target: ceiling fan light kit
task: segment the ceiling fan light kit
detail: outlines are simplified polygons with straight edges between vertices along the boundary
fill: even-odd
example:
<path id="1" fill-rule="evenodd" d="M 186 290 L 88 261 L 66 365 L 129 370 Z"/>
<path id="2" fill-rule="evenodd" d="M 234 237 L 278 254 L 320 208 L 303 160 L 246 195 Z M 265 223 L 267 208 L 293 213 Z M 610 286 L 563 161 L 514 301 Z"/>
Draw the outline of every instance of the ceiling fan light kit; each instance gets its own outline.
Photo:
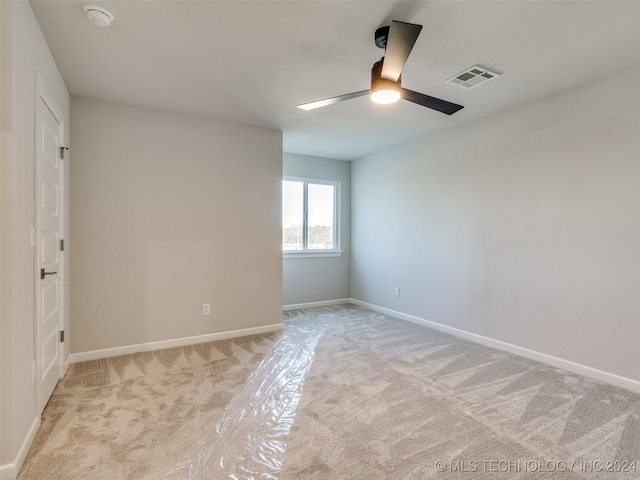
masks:
<path id="1" fill-rule="evenodd" d="M 383 104 L 389 104 L 397 102 L 401 97 L 401 86 L 400 79 L 395 81 L 381 77 L 383 59 L 374 64 L 371 74 L 371 99 L 374 103 Z"/>
<path id="2" fill-rule="evenodd" d="M 385 56 L 373 66 L 371 73 L 371 89 L 297 105 L 298 109 L 311 110 L 369 94 L 373 103 L 388 104 L 396 102 L 401 99 L 450 115 L 460 110 L 464 107 L 459 105 L 401 87 L 401 73 L 423 26 L 393 20 L 391 25 L 378 28 L 373 36 L 376 46 L 385 50 Z"/>
<path id="3" fill-rule="evenodd" d="M 401 99 L 401 95 L 398 90 L 391 88 L 382 88 L 378 89 L 372 89 L 371 94 L 371 99 L 374 103 L 381 104 L 391 104 L 396 102 Z"/>

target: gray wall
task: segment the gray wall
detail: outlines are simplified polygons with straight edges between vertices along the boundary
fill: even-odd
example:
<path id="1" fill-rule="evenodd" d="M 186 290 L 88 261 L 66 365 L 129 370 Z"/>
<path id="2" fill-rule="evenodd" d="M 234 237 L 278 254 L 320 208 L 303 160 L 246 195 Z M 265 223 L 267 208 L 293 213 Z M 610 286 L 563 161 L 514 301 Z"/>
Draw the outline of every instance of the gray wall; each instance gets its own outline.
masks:
<path id="1" fill-rule="evenodd" d="M 73 98 L 72 103 L 72 136 L 74 159 L 71 174 L 72 269 L 71 346 L 73 353 L 257 327 L 281 323 L 282 273 L 280 211 L 279 203 L 282 172 L 281 132 L 195 117 L 164 113 L 96 101 Z M 212 316 L 202 316 L 202 303 L 211 303 Z"/>
<path id="2" fill-rule="evenodd" d="M 30 244 L 30 227 L 35 224 L 34 187 L 36 72 L 40 75 L 65 118 L 65 143 L 69 144 L 69 95 L 28 2 L 4 2 L 0 3 L 1 27 L 1 59 L 2 77 L 0 110 L 2 127 L 0 174 L 2 183 L 1 194 L 1 212 L 0 259 L 2 267 L 0 285 L 0 476 L 11 476 L 20 465 L 40 420 L 30 366 L 35 359 L 34 299 L 35 295 L 35 275 L 34 250 Z M 65 329 L 69 323 L 68 310 L 64 314 Z M 68 218 L 68 204 L 65 204 L 63 217 Z M 65 255 L 65 271 L 68 272 L 68 255 Z M 65 235 L 68 235 L 68 224 L 65 224 Z M 65 358 L 69 354 L 65 344 Z M 65 178 L 65 189 L 70 184 Z"/>
<path id="3" fill-rule="evenodd" d="M 351 242 L 350 225 L 351 221 L 350 214 L 351 181 L 350 174 L 351 166 L 350 162 L 285 153 L 283 157 L 283 175 L 290 176 L 340 181 L 340 227 L 342 256 L 338 257 L 306 258 L 283 258 L 283 306 L 348 298 L 350 297 L 350 262 Z"/>
<path id="4" fill-rule="evenodd" d="M 437 135 L 352 162 L 352 298 L 639 381 L 640 369 L 640 191 L 640 67 L 443 132 Z M 401 297 L 394 297 L 394 286 L 401 287 Z"/>

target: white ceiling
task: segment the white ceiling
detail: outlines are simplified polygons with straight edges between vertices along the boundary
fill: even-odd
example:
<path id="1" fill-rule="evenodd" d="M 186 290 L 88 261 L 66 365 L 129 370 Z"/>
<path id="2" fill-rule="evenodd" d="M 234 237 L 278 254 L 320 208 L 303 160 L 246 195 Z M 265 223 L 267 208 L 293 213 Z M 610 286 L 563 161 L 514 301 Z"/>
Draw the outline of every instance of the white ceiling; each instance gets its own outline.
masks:
<path id="1" fill-rule="evenodd" d="M 284 151 L 331 158 L 352 159 L 477 118 L 640 64 L 640 1 L 632 1 L 306 1 L 85 1 L 31 0 L 31 4 L 71 95 L 220 119 L 283 130 Z M 384 53 L 373 44 L 374 31 L 394 19 L 424 26 L 403 73 L 404 87 L 466 106 L 450 117 L 405 101 L 389 106 L 373 105 L 366 96 L 308 112 L 295 108 L 297 104 L 369 88 L 370 68 Z M 468 91 L 443 81 L 477 63 L 503 76 Z M 108 28 L 96 27 L 86 17 L 81 8 L 89 2 L 103 7 L 115 14 L 115 22 Z"/>

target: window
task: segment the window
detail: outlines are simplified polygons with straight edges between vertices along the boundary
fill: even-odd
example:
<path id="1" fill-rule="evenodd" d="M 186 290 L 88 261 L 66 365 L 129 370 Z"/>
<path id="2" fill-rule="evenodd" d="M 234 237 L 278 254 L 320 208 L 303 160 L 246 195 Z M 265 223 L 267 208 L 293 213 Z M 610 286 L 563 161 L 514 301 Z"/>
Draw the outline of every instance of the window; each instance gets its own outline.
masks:
<path id="1" fill-rule="evenodd" d="M 332 253 L 339 254 L 338 220 L 339 182 L 288 177 L 284 178 L 282 186 L 282 215 L 283 253 L 288 254 Z"/>

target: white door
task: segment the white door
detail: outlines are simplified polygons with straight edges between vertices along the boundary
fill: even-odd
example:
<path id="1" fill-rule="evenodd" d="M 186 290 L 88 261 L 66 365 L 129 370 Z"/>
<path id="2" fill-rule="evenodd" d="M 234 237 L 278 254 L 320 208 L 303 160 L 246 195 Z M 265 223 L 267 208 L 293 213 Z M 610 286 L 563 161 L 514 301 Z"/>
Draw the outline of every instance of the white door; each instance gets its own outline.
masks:
<path id="1" fill-rule="evenodd" d="M 36 283 L 36 386 L 40 413 L 44 409 L 57 383 L 62 376 L 63 364 L 63 355 L 60 340 L 60 334 L 62 322 L 62 273 L 61 249 L 62 215 L 62 167 L 60 148 L 62 146 L 63 132 L 62 124 L 51 111 L 56 110 L 43 93 L 37 97 L 36 126 Z"/>

